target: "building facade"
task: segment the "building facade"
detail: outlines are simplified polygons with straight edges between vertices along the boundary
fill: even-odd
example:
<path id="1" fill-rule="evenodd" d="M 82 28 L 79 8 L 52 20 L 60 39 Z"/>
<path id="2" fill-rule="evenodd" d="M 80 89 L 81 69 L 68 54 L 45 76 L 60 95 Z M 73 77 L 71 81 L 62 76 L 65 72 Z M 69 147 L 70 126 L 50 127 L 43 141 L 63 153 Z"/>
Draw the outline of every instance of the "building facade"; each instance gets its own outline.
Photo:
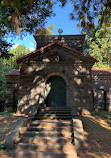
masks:
<path id="1" fill-rule="evenodd" d="M 96 85 L 100 83 L 95 80 L 95 70 L 92 74 L 92 67 L 97 60 L 88 55 L 83 53 L 83 46 L 85 35 L 61 35 L 57 36 L 50 36 L 46 38 L 42 37 L 34 36 L 34 37 L 37 42 L 37 47 L 36 51 L 30 53 L 16 60 L 19 66 L 19 70 L 15 70 L 11 72 L 6 75 L 7 79 L 7 91 L 6 108 L 7 110 L 16 108 L 15 107 L 17 104 L 17 112 L 27 114 L 31 112 L 32 107 L 38 106 L 61 107 L 76 107 L 77 109 L 81 109 L 85 111 L 90 111 L 94 108 L 100 107 L 100 106 L 105 108 L 99 98 L 102 96 L 102 92 L 100 97 L 98 90 L 100 87 L 97 88 Z M 110 89 L 109 87 L 108 94 L 108 99 L 106 108 L 109 109 L 111 105 Z M 110 74 L 108 78 L 108 83 L 111 82 L 110 78 Z M 103 83 L 101 80 L 101 86 Z M 111 74 L 111 72 L 108 73 Z"/>

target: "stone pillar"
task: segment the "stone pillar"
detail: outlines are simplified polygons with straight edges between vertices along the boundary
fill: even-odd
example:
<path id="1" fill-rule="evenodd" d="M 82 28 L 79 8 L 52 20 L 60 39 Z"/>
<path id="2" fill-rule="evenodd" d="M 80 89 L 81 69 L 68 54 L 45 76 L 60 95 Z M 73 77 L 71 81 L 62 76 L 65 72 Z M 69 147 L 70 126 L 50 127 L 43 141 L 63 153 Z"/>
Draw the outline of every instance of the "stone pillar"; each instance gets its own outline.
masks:
<path id="1" fill-rule="evenodd" d="M 5 111 L 9 112 L 13 111 L 13 97 L 14 87 L 12 83 L 11 82 L 7 82 L 7 86 L 6 95 L 5 107 Z"/>
<path id="2" fill-rule="evenodd" d="M 110 88 L 107 94 L 107 106 L 108 104 L 107 108 L 110 112 L 111 110 L 111 88 Z"/>
<path id="3" fill-rule="evenodd" d="M 105 104 L 104 95 L 104 91 L 99 89 L 95 89 L 94 92 L 94 108 L 95 110 L 104 109 Z"/>

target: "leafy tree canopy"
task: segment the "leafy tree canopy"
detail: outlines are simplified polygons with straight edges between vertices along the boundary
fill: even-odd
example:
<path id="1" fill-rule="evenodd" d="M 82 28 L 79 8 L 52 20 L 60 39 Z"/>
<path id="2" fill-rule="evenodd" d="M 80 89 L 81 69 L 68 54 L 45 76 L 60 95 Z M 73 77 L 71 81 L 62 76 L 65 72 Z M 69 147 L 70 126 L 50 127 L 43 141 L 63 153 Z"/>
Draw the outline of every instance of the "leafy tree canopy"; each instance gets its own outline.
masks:
<path id="1" fill-rule="evenodd" d="M 83 27 L 88 27 L 90 29 L 94 28 L 94 19 L 98 17 L 100 13 L 100 10 L 101 12 L 102 10 L 101 15 L 99 20 L 101 24 L 101 26 L 104 22 L 106 26 L 107 25 L 109 24 L 109 20 L 108 20 L 111 15 L 111 1 L 109 0 L 71 0 L 74 5 L 74 8 L 72 13 L 71 14 L 71 19 L 72 19 L 76 20 L 75 19 L 80 21 L 80 26 Z"/>
<path id="2" fill-rule="evenodd" d="M 4 101 L 6 93 L 6 79 L 5 74 L 6 74 L 12 70 L 15 69 L 19 68 L 18 67 L 16 60 L 16 58 L 18 58 L 24 55 L 29 53 L 31 51 L 28 49 L 26 49 L 24 45 L 19 45 L 14 49 L 11 48 L 8 53 L 8 54 L 12 54 L 8 59 L 6 58 L 0 58 L 0 102 Z"/>
<path id="3" fill-rule="evenodd" d="M 89 53 L 99 61 L 96 65 L 95 63 L 95 67 L 109 67 L 111 63 L 111 16 L 106 19 L 110 22 L 109 23 L 107 26 L 105 22 L 102 23 L 102 25 L 100 21 L 96 27 L 96 25 L 94 25 L 94 27 L 91 31 L 88 27 L 84 27 L 82 31 L 83 34 L 84 32 L 87 36 L 86 35 L 86 40 L 84 46 L 85 53 Z M 98 18 L 100 20 L 101 18 L 101 13 L 102 15 L 104 11 L 104 7 L 103 7 L 100 12 L 100 14 Z"/>
<path id="4" fill-rule="evenodd" d="M 7 57 L 8 47 L 12 46 L 4 40 L 4 36 L 7 34 L 11 33 L 14 35 L 16 35 L 16 33 L 23 34 L 27 33 L 25 32 L 33 33 L 38 29 L 44 26 L 45 21 L 46 17 L 51 16 L 52 14 L 52 2 L 51 4 L 49 0 L 39 0 L 41 1 L 35 0 L 1 0 L 0 3 L 1 4 L 0 7 L 0 47 L 1 57 Z"/>
<path id="5" fill-rule="evenodd" d="M 43 33 L 45 31 L 44 26 L 45 21 L 46 17 L 51 16 L 52 14 L 52 10 L 54 3 L 58 1 L 61 2 L 62 6 L 68 5 L 67 4 L 67 0 L 37 0 L 1 0 L 0 11 L 0 23 L 1 41 L 0 48 L 1 52 L 5 52 L 5 50 L 7 55 L 7 44 L 5 40 L 4 42 L 4 35 L 10 32 L 17 33 L 24 33 L 26 32 L 35 33 L 37 30 L 39 35 L 42 29 Z M 86 36 L 91 40 L 87 41 L 88 46 L 89 45 L 90 45 L 89 50 L 89 52 L 93 55 L 95 51 L 94 49 L 96 49 L 96 53 L 98 52 L 102 52 L 100 56 L 104 55 L 104 57 L 108 56 L 107 53 L 110 48 L 108 44 L 110 41 L 109 42 L 109 37 L 110 35 L 108 30 L 109 30 L 111 22 L 111 4 L 110 0 L 71 0 L 73 6 L 73 10 L 70 16 L 72 20 L 78 20 L 79 22 L 78 27 L 81 26 L 88 35 Z M 98 17 L 98 26 L 95 27 L 94 20 L 94 19 Z M 99 57 L 102 62 L 104 61 L 103 57 L 98 56 L 97 60 Z M 110 63 L 109 59 L 107 59 L 107 63 Z M 92 41 L 91 38 L 95 38 Z M 49 32 L 45 32 L 46 34 Z"/>
<path id="6" fill-rule="evenodd" d="M 45 22 L 45 18 L 51 15 L 52 11 L 52 4 L 48 2 L 50 1 L 48 0 L 39 0 L 41 1 L 35 0 L 1 0 L 1 5 L 0 9 L 1 13 L 3 13 L 1 17 L 2 25 L 4 24 L 7 28 L 17 31 L 19 33 L 24 32 L 22 31 L 34 32 L 36 27 L 37 28 L 43 26 L 44 22 Z"/>
<path id="7" fill-rule="evenodd" d="M 47 17 L 52 15 L 52 8 L 55 2 L 60 1 L 62 5 L 62 6 L 67 5 L 67 1 L 69 0 L 53 0 L 55 1 L 49 0 L 39 0 L 41 1 L 35 0 L 1 0 L 0 12 L 1 14 L 0 19 L 2 28 L 4 26 L 9 30 L 7 31 L 14 30 L 18 32 L 18 33 L 26 31 L 33 33 L 34 33 L 36 28 L 38 29 L 43 26 L 44 23 L 46 18 Z M 101 25 L 104 21 L 106 25 L 109 24 L 108 18 L 111 14 L 111 4 L 110 0 L 71 0 L 73 6 L 73 10 L 71 14 L 70 13 L 71 19 L 75 20 L 75 19 L 80 21 L 80 24 L 82 27 L 87 26 L 90 28 L 94 28 L 94 24 L 93 21 L 95 17 L 98 17 L 100 11 L 104 6 L 104 10 L 102 12 L 100 19 Z M 85 19 L 87 19 L 87 24 L 85 20 Z"/>

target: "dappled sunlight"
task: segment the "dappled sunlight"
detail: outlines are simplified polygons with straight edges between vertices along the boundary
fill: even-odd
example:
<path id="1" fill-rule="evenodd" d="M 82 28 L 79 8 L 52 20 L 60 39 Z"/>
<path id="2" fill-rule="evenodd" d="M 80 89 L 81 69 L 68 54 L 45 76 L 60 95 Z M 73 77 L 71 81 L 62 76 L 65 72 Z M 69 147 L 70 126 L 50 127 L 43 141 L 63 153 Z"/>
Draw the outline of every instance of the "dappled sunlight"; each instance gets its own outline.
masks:
<path id="1" fill-rule="evenodd" d="M 72 131 L 73 133 L 72 127 L 71 112 L 70 108 L 65 108 L 67 109 L 61 108 L 60 110 L 60 106 L 57 110 L 57 108 L 53 109 L 49 107 L 45 107 L 47 108 L 40 108 L 34 118 L 30 119 L 32 120 L 30 121 L 26 131 L 20 135 L 20 139 L 18 139 L 18 142 L 16 146 L 16 152 L 22 151 L 22 156 L 26 156 L 26 153 L 24 150 L 31 151 L 28 153 L 27 151 L 27 154 L 31 156 L 31 158 L 34 152 L 35 152 L 37 157 L 39 157 L 40 152 L 42 155 L 47 157 L 48 155 L 48 158 L 55 158 L 60 157 L 60 156 L 64 158 L 71 157 L 76 157 L 76 153 L 74 144 L 73 143 L 73 136 Z"/>
<path id="2" fill-rule="evenodd" d="M 111 156 L 111 149 L 110 151 L 111 143 L 111 123 L 108 118 L 103 118 L 96 115 L 87 115 L 82 116 L 83 125 L 84 129 L 85 140 L 86 142 L 85 144 L 86 148 L 86 152 L 84 153 L 80 153 L 79 157 L 77 158 L 110 158 Z"/>
<path id="3" fill-rule="evenodd" d="M 6 136 L 11 129 L 11 128 L 15 122 L 19 119 L 24 118 L 22 117 L 18 117 L 13 115 L 15 114 L 5 113 L 4 113 L 3 117 L 1 113 L 0 116 L 0 144 L 5 142 L 4 141 L 4 140 Z"/>
<path id="4" fill-rule="evenodd" d="M 91 120 L 96 123 L 97 123 L 101 126 L 109 130 L 111 130 L 111 120 L 108 121 L 110 122 L 109 124 L 107 120 L 104 120 L 98 116 L 94 116 L 90 115 L 85 117 L 92 119 Z"/>
<path id="5" fill-rule="evenodd" d="M 29 56 L 28 57 L 23 59 L 23 63 L 21 64 L 22 59 L 20 62 L 21 71 L 20 69 L 20 83 L 18 101 L 18 111 L 27 114 L 31 111 L 32 107 L 45 106 L 46 106 L 46 101 L 48 96 L 46 94 L 46 86 L 47 82 L 51 77 L 56 76 L 63 78 L 66 84 L 66 101 L 65 105 L 71 107 L 71 106 L 75 106 L 82 107 L 88 109 L 90 104 L 93 108 L 92 95 L 91 75 L 90 70 L 91 68 L 94 63 L 90 63 L 91 59 L 87 58 L 87 65 L 85 59 L 86 59 L 81 53 L 75 52 L 73 51 L 75 50 L 69 50 L 69 48 L 65 47 L 62 45 L 55 43 L 44 48 L 44 53 L 39 52 L 37 53 L 33 53 Z M 55 56 L 59 56 L 59 62 L 55 61 Z M 64 37 L 64 39 L 59 38 L 60 42 L 62 40 L 70 40 L 66 38 L 68 37 Z M 67 43 L 69 41 L 63 41 Z M 76 43 L 78 46 L 77 42 Z"/>

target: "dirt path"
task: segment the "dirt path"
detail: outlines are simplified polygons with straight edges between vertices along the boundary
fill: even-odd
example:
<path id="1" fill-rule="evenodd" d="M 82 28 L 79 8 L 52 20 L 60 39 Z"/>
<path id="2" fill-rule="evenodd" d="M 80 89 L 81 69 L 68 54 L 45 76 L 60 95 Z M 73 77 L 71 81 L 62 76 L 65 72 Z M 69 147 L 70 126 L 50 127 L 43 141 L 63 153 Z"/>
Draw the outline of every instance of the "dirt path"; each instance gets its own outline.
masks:
<path id="1" fill-rule="evenodd" d="M 80 154 L 80 158 L 111 158 L 111 120 L 109 119 L 97 116 L 96 115 L 94 116 L 88 115 L 90 116 L 83 116 L 82 119 L 84 128 L 84 132 L 86 144 L 86 152 L 84 154 Z"/>
<path id="2" fill-rule="evenodd" d="M 7 156 L 7 151 L 3 149 L 5 149 L 4 144 L 4 140 L 6 136 L 9 132 L 11 128 L 16 121 L 21 119 L 25 117 L 23 116 L 21 116 L 10 113 L 6 114 L 8 113 L 0 113 L 0 158 L 9 158 L 9 156 Z"/>

